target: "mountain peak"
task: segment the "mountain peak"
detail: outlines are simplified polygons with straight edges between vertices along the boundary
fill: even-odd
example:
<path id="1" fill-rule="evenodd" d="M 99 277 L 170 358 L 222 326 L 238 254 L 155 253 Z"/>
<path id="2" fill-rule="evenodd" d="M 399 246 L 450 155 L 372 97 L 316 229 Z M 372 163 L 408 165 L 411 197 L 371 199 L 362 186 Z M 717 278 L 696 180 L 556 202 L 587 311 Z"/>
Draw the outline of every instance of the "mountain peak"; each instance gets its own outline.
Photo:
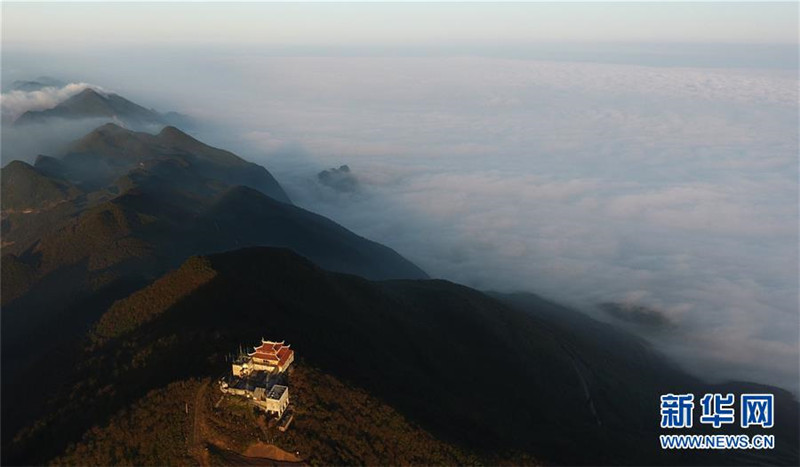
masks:
<path id="1" fill-rule="evenodd" d="M 109 122 L 98 127 L 71 145 L 68 152 L 81 153 L 112 154 L 120 152 L 120 148 L 128 146 L 138 140 L 136 133 L 117 124 Z"/>
<path id="2" fill-rule="evenodd" d="M 40 90 L 47 87 L 64 87 L 67 83 L 61 81 L 47 76 L 41 76 L 32 80 L 17 80 L 13 81 L 10 87 L 10 90 L 16 90 L 28 92 Z"/>
<path id="3" fill-rule="evenodd" d="M 98 127 L 88 134 L 84 138 L 89 138 L 107 136 L 127 135 L 131 135 L 136 132 L 134 132 L 115 123 L 110 122 L 102 125 Z"/>
<path id="4" fill-rule="evenodd" d="M 26 162 L 19 160 L 13 160 L 6 165 L 3 169 L 5 171 L 35 171 L 34 167 Z"/>
<path id="5" fill-rule="evenodd" d="M 112 122 L 108 122 L 98 127 L 94 130 L 95 132 L 108 131 L 116 131 L 131 132 L 131 131 L 117 124 Z"/>
<path id="6" fill-rule="evenodd" d="M 1 197 L 3 210 L 16 210 L 40 208 L 54 205 L 77 196 L 78 190 L 70 184 L 61 180 L 57 180 L 42 173 L 35 167 L 23 161 L 15 160 L 6 165 L 0 172 L 2 189 Z"/>
<path id="7" fill-rule="evenodd" d="M 103 94 L 92 88 L 88 87 L 69 98 L 60 105 L 66 105 L 66 106 L 78 104 L 97 103 L 106 104 L 107 98 Z"/>
<path id="8" fill-rule="evenodd" d="M 199 141 L 177 128 L 173 126 L 165 126 L 160 132 L 157 136 L 158 138 L 170 143 L 199 143 Z"/>
<path id="9" fill-rule="evenodd" d="M 27 111 L 16 120 L 14 124 L 23 124 L 33 122 L 42 122 L 52 117 L 73 119 L 88 118 L 103 118 L 109 120 L 125 122 L 125 126 L 138 127 L 154 124 L 163 124 L 164 120 L 158 112 L 143 107 L 113 93 L 108 93 L 96 88 L 88 87 L 68 98 L 51 109 L 39 111 Z"/>
<path id="10" fill-rule="evenodd" d="M 104 98 L 104 96 L 96 90 L 94 88 L 88 87 L 81 91 L 75 96 L 90 97 L 97 97 Z"/>

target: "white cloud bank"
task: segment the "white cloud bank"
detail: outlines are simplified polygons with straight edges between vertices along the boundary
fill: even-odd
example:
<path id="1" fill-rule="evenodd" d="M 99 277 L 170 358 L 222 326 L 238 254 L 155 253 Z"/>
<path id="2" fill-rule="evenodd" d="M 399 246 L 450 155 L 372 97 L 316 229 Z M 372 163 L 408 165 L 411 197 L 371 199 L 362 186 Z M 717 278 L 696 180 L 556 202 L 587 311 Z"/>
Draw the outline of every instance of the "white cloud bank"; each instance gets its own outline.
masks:
<path id="1" fill-rule="evenodd" d="M 37 111 L 51 109 L 61 102 L 79 93 L 87 88 L 92 88 L 100 90 L 99 86 L 94 86 L 87 83 L 70 83 L 62 87 L 48 86 L 38 90 L 31 91 L 13 90 L 0 94 L 0 109 L 2 112 L 2 119 L 3 123 L 10 123 L 27 111 Z"/>
<path id="2" fill-rule="evenodd" d="M 108 120 L 103 118 L 59 119 L 45 123 L 39 122 L 16 126 L 13 123 L 18 117 L 28 111 L 39 111 L 49 109 L 88 88 L 92 88 L 102 93 L 106 92 L 102 87 L 81 82 L 66 84 L 62 86 L 46 86 L 33 91 L 13 90 L 0 94 L 0 111 L 2 115 L 2 122 L 0 159 L 4 166 L 9 160 L 20 159 L 32 164 L 38 154 L 60 154 L 70 142 L 81 137 Z"/>
<path id="3" fill-rule="evenodd" d="M 663 311 L 675 326 L 662 332 L 642 332 L 691 371 L 715 379 L 748 379 L 798 390 L 797 79 L 793 72 L 774 70 L 697 69 L 474 58 L 247 58 L 239 62 L 248 94 L 233 98 L 236 112 L 225 113 L 256 149 L 273 154 L 262 161 L 287 185 L 294 200 L 331 217 L 362 234 L 394 247 L 434 275 L 485 289 L 534 291 L 608 318 L 596 309 L 600 302 L 636 303 Z M 347 163 L 365 190 L 358 195 L 341 195 L 316 185 L 314 171 Z"/>

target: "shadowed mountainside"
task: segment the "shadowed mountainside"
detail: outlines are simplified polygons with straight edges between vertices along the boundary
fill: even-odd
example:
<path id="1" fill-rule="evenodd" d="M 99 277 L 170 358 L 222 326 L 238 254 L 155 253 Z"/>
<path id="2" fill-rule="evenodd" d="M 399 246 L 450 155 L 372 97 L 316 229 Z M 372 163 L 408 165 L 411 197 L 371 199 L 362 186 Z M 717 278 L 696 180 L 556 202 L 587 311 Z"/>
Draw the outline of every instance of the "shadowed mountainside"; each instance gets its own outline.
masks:
<path id="1" fill-rule="evenodd" d="M 149 392 L 130 407 L 117 412 L 106 425 L 94 427 L 53 463 L 61 465 L 157 465 L 190 464 L 236 465 L 236 461 L 245 465 L 273 465 L 274 462 L 258 462 L 232 453 L 249 453 L 254 445 L 275 444 L 288 453 L 300 452 L 308 465 L 478 465 L 478 460 L 456 448 L 440 441 L 407 420 L 395 410 L 366 392 L 297 361 L 292 368 L 290 379 L 291 395 L 295 416 L 289 430 L 284 433 L 264 422 L 263 415 L 256 414 L 247 402 L 234 396 L 221 397 L 212 379 L 180 381 Z"/>
<path id="2" fill-rule="evenodd" d="M 32 389 L 13 384 L 14 379 L 36 378 L 42 365 L 48 365 L 53 352 L 62 352 L 58 358 L 68 367 L 74 356 L 67 348 L 116 300 L 126 296 L 179 265 L 192 255 L 260 245 L 288 247 L 328 268 L 377 279 L 426 277 L 425 273 L 390 248 L 362 238 L 330 220 L 292 205 L 282 188 L 265 168 L 248 162 L 229 152 L 211 147 L 170 126 L 155 135 L 131 131 L 108 123 L 75 142 L 62 157 L 39 156 L 34 166 L 16 160 L 2 169 L 2 314 L 2 361 L 4 402 L 22 398 L 35 401 L 48 397 L 48 389 L 40 385 Z M 36 405 L 3 403 L 3 427 L 16 427 L 30 418 L 25 407 L 37 410 Z"/>
<path id="3" fill-rule="evenodd" d="M 697 392 L 714 389 L 675 368 L 640 340 L 570 310 L 532 296 L 501 296 L 508 304 L 474 290 L 444 281 L 373 281 L 325 271 L 286 249 L 254 248 L 191 259 L 179 269 L 113 305 L 93 329 L 70 386 L 51 396 L 42 419 L 12 445 L 12 452 L 29 460 L 30 446 L 41 446 L 45 438 L 54 448 L 53 457 L 87 430 L 153 389 L 184 378 L 213 376 L 226 370 L 225 355 L 238 345 L 271 335 L 290 342 L 310 364 L 381 399 L 438 438 L 482 453 L 525 452 L 551 462 L 571 464 L 652 464 L 770 462 L 790 464 L 797 460 L 796 431 L 797 404 L 788 393 L 770 387 L 779 399 L 779 450 L 737 457 L 727 453 L 663 453 L 658 446 L 659 395 L 670 391 Z M 738 392 L 754 387 L 743 384 Z"/>
<path id="4" fill-rule="evenodd" d="M 80 190 L 72 184 L 63 180 L 51 178 L 41 173 L 37 169 L 22 161 L 12 161 L 2 169 L 1 175 L 2 193 L 2 211 L 15 211 L 35 210 L 50 207 L 56 204 L 76 198 L 80 194 Z"/>
<path id="5" fill-rule="evenodd" d="M 125 276 L 136 281 L 150 281 L 194 253 L 221 251 L 251 245 L 288 246 L 328 268 L 374 278 L 425 277 L 423 272 L 388 248 L 362 238 L 327 219 L 291 205 L 284 191 L 265 168 L 245 161 L 230 152 L 208 146 L 170 126 L 155 135 L 130 131 L 108 123 L 76 142 L 62 158 L 39 157 L 34 167 L 16 160 L 3 169 L 3 253 L 14 270 L 27 268 L 37 278 L 36 283 L 59 282 L 75 296 L 86 290 L 93 292 Z M 34 289 L 18 286 L 28 282 L 16 280 L 9 269 L 9 286 L 3 288 L 3 304 L 10 306 Z M 62 301 L 64 297 L 50 293 L 32 295 L 28 308 L 42 300 Z"/>
<path id="6" fill-rule="evenodd" d="M 138 168 L 146 169 L 164 161 L 180 161 L 184 167 L 189 168 L 198 176 L 233 186 L 239 185 L 251 187 L 279 201 L 289 203 L 289 198 L 274 178 L 265 168 L 245 160 L 228 151 L 208 146 L 176 128 L 169 126 L 165 127 L 156 135 L 128 130 L 114 124 L 106 124 L 93 131 L 70 146 L 62 159 L 62 172 L 55 174 L 70 180 L 74 179 L 91 188 L 100 188 Z"/>

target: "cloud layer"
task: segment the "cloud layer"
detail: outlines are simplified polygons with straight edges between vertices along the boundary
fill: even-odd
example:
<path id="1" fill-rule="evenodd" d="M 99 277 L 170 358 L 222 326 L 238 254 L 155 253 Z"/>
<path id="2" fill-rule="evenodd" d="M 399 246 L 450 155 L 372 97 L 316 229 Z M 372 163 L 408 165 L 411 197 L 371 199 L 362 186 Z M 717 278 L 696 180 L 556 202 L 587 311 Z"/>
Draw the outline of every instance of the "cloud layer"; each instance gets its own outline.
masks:
<path id="1" fill-rule="evenodd" d="M 2 120 L 4 124 L 10 123 L 27 111 L 37 111 L 49 109 L 54 107 L 61 102 L 72 96 L 77 94 L 89 87 L 99 89 L 99 86 L 93 86 L 87 83 L 70 83 L 62 87 L 56 87 L 50 86 L 34 91 L 13 90 L 0 94 L 0 109 L 2 112 Z"/>
<path id="2" fill-rule="evenodd" d="M 71 59 L 64 66 L 86 70 L 87 80 L 106 84 L 147 107 L 155 102 L 207 120 L 196 135 L 209 143 L 228 148 L 269 167 L 297 203 L 331 217 L 360 234 L 392 246 L 432 274 L 483 289 L 533 291 L 577 307 L 605 320 L 615 319 L 600 309 L 603 303 L 623 304 L 628 309 L 656 310 L 670 326 L 656 330 L 625 322 L 700 376 L 716 379 L 745 379 L 781 385 L 798 392 L 798 91 L 796 70 L 708 69 L 523 60 L 485 57 L 291 57 L 215 53 L 154 58 L 148 52 L 93 73 L 91 64 Z M 318 183 L 317 173 L 346 163 L 360 183 L 358 192 L 342 193 Z M 155 60 L 164 73 L 142 75 Z"/>
<path id="3" fill-rule="evenodd" d="M 92 88 L 101 92 L 105 92 L 102 87 L 82 82 L 66 84 L 62 86 L 46 86 L 36 90 L 12 90 L 0 94 L 0 110 L 2 114 L 2 150 L 0 154 L 3 165 L 12 160 L 17 159 L 32 163 L 38 154 L 60 154 L 69 143 L 82 136 L 107 121 L 101 118 L 73 119 L 53 119 L 46 123 L 31 123 L 15 127 L 13 123 L 19 116 L 28 111 L 37 111 L 49 109 L 87 88 Z"/>
<path id="4" fill-rule="evenodd" d="M 535 291 L 611 320 L 598 310 L 601 303 L 620 303 L 659 311 L 672 326 L 661 332 L 632 326 L 694 372 L 715 379 L 748 379 L 798 389 L 797 226 L 797 82 L 793 73 L 758 70 L 691 69 L 473 58 L 435 59 L 418 58 L 330 59 L 249 60 L 241 64 L 247 75 L 269 83 L 253 87 L 263 96 L 237 106 L 242 130 L 252 145 L 272 154 L 263 160 L 289 186 L 293 199 L 340 221 L 360 233 L 393 246 L 433 274 L 484 289 Z M 347 163 L 362 184 L 362 192 L 348 197 L 319 187 L 312 179 L 316 169 Z"/>

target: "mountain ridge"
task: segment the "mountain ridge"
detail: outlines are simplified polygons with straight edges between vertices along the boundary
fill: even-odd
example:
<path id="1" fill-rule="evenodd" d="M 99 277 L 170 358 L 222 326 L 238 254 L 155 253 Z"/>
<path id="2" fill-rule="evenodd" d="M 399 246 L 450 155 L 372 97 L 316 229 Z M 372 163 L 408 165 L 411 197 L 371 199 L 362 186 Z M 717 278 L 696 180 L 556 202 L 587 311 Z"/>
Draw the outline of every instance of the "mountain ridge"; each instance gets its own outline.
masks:
<path id="1" fill-rule="evenodd" d="M 170 158 L 193 162 L 198 170 L 207 178 L 220 180 L 231 185 L 243 185 L 252 187 L 282 202 L 291 203 L 289 197 L 271 174 L 262 166 L 247 161 L 229 151 L 207 145 L 174 127 L 168 125 L 155 135 L 148 133 L 129 130 L 112 123 L 107 123 L 95 129 L 68 147 L 62 159 L 65 164 L 74 164 L 79 170 L 65 176 L 79 177 L 96 185 L 106 184 L 149 161 Z"/>
<path id="2" fill-rule="evenodd" d="M 132 125 L 154 125 L 165 124 L 166 120 L 158 112 L 143 107 L 116 94 L 102 92 L 87 86 L 87 88 L 61 102 L 49 109 L 41 110 L 31 110 L 22 114 L 14 121 L 14 125 L 24 125 L 34 123 L 41 123 L 53 118 L 77 119 L 82 118 L 109 118 L 119 121 L 124 121 Z"/>
<path id="3" fill-rule="evenodd" d="M 39 155 L 33 165 L 15 161 L 2 168 L 2 295 L 2 463 L 25 465 L 49 463 L 105 464 L 189 463 L 206 446 L 221 464 L 238 458 L 197 442 L 197 419 L 189 426 L 189 408 L 199 400 L 208 407 L 216 403 L 215 380 L 230 371 L 229 354 L 264 337 L 285 340 L 297 352 L 301 391 L 293 392 L 300 416 L 287 434 L 269 433 L 280 443 L 299 438 L 320 450 L 307 459 L 316 463 L 394 464 L 391 452 L 423 464 L 436 464 L 438 459 L 491 464 L 540 462 L 572 465 L 713 464 L 800 464 L 800 405 L 789 391 L 748 382 L 711 384 L 689 374 L 641 338 L 536 295 L 484 292 L 430 276 L 395 250 L 362 237 L 329 219 L 295 205 L 267 168 L 205 143 L 167 122 L 166 116 L 115 95 L 88 89 L 46 111 L 32 113 L 24 119 L 43 123 L 52 118 L 99 118 L 113 120 L 83 135 L 57 156 Z M 658 446 L 660 394 L 690 392 L 775 393 L 777 449 L 758 452 L 666 452 Z M 318 181 L 346 194 L 357 191 L 357 180 L 346 166 L 319 173 Z M 258 438 L 259 423 L 249 410 L 223 409 L 237 436 Z M 408 449 L 389 446 L 393 429 L 407 437 L 425 438 Z M 718 431 L 696 427 L 699 434 L 741 433 L 727 428 Z M 143 434 L 155 446 L 136 444 Z M 375 418 L 371 408 L 392 416 Z M 327 381 L 337 389 L 318 388 Z M 159 424 L 175 422 L 162 432 Z"/>
<path id="4" fill-rule="evenodd" d="M 754 384 L 711 386 L 683 373 L 638 339 L 558 305 L 528 296 L 511 296 L 508 304 L 469 288 L 443 280 L 368 281 L 359 277 L 329 272 L 287 249 L 257 247 L 192 258 L 171 274 L 116 302 L 91 332 L 74 387 L 52 396 L 51 405 L 62 408 L 61 414 L 46 409 L 43 422 L 60 433 L 74 432 L 77 437 L 87 428 L 78 413 L 90 400 L 113 413 L 152 389 L 187 378 L 208 377 L 226 370 L 225 354 L 238 345 L 269 335 L 288 341 L 305 362 L 380 399 L 436 437 L 483 455 L 501 452 L 524 452 L 550 463 L 581 464 L 739 464 L 743 458 L 722 453 L 664 452 L 658 446 L 658 396 L 671 391 L 754 390 Z M 790 422 L 798 413 L 797 402 L 787 393 L 775 391 L 780 411 L 776 413 L 780 451 L 754 454 L 748 462 L 769 460 L 792 465 L 798 454 L 792 440 L 798 428 Z M 19 447 L 40 445 L 36 429 L 28 431 Z M 110 375 L 87 385 L 88 375 Z M 84 419 L 89 425 L 103 419 L 95 415 Z M 109 384 L 109 388 L 98 400 L 96 390 Z"/>
<path id="5" fill-rule="evenodd" d="M 39 156 L 34 166 L 14 161 L 0 171 L 3 177 L 1 270 L 2 274 L 2 388 L 5 400 L 47 400 L 47 393 L 21 390 L 11 382 L 34 377 L 56 349 L 68 349 L 114 303 L 180 266 L 189 256 L 259 245 L 289 247 L 332 269 L 379 279 L 428 277 L 422 270 L 390 248 L 359 236 L 332 221 L 293 205 L 267 169 L 243 160 L 230 152 L 208 146 L 175 128 L 167 128 L 155 135 L 131 131 L 109 123 L 90 133 L 61 157 Z M 20 404 L 3 405 L 4 428 L 17 426 L 39 409 Z M 68 366 L 75 353 L 65 350 L 62 360 Z M 30 342 L 41 343 L 33 350 Z M 20 178 L 31 183 L 12 182 Z"/>

